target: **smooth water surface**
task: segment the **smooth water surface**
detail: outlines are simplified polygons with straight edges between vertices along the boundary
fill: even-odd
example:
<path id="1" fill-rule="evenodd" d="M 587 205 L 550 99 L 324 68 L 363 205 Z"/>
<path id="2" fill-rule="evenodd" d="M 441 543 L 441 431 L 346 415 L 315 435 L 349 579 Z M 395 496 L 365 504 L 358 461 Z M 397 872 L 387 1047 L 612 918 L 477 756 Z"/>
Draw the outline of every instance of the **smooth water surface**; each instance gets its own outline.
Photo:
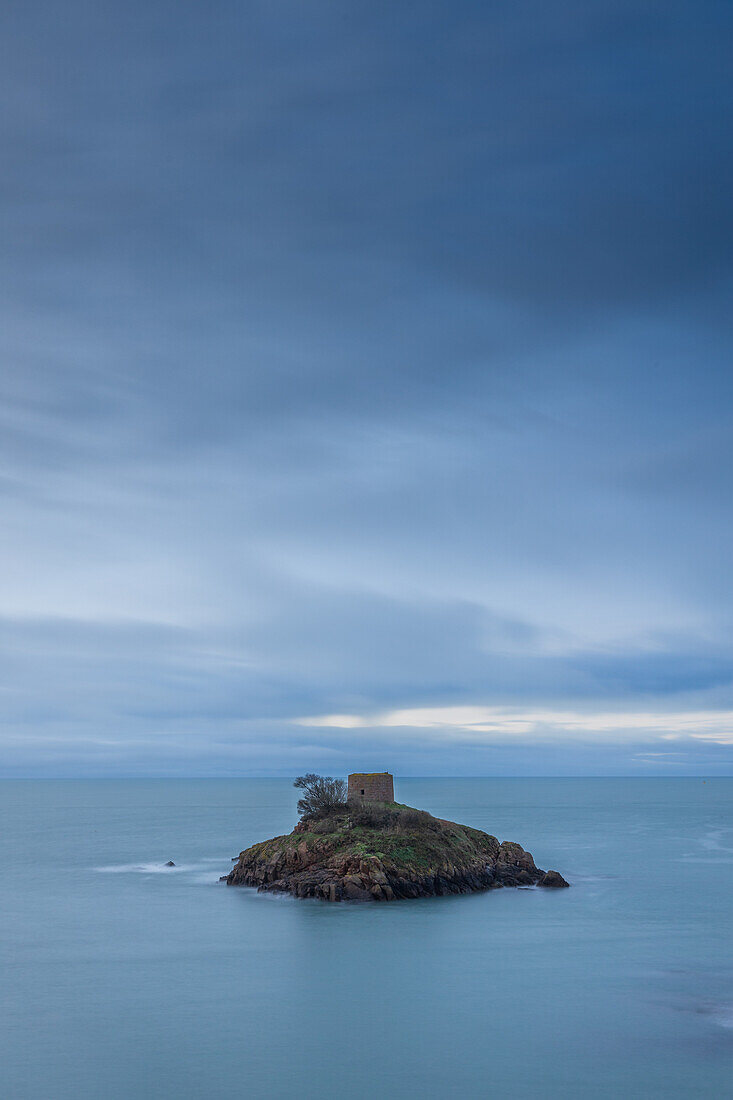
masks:
<path id="1" fill-rule="evenodd" d="M 293 827 L 296 793 L 286 780 L 3 781 L 0 785 L 0 974 L 0 1094 L 9 1100 L 261 1097 L 601 1097 L 723 1097 L 733 1095 L 733 779 L 414 779 L 396 781 L 399 800 L 523 843 L 541 867 L 558 869 L 574 884 L 569 891 L 526 889 L 380 905 L 335 905 L 268 896 L 218 883 L 242 847 Z"/>

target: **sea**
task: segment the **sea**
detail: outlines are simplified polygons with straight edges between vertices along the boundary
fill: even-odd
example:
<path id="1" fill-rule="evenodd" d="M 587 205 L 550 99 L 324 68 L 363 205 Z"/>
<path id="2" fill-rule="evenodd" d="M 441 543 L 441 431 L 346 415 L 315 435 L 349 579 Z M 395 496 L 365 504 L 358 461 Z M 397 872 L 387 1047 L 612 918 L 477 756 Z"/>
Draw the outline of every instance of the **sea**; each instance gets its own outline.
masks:
<path id="1" fill-rule="evenodd" d="M 261 839 L 288 832 L 295 822 L 296 791 L 287 779 L 115 780 L 11 780 L 0 782 L 0 1095 L 6 1100 L 211 1100 L 217 1098 L 412 1098 L 721 1098 L 733 1096 L 733 778 L 396 778 L 397 800 L 521 843 L 541 867 L 557 869 L 572 883 L 570 890 L 519 889 L 382 904 L 331 904 L 263 894 L 219 882 L 240 850 Z"/>

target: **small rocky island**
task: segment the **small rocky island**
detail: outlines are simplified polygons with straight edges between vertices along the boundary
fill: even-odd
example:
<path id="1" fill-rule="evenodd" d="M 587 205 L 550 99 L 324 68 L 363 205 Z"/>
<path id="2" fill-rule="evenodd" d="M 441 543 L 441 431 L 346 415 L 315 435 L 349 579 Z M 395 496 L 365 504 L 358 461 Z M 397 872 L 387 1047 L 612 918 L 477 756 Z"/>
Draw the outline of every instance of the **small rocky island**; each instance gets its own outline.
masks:
<path id="1" fill-rule="evenodd" d="M 225 880 L 229 884 L 325 900 L 381 901 L 473 892 L 510 886 L 568 887 L 559 872 L 537 869 L 531 854 L 515 842 L 501 841 L 480 830 L 434 817 L 426 812 L 394 802 L 392 777 L 389 773 L 357 774 L 349 776 L 348 790 L 344 782 L 310 774 L 297 779 L 295 785 L 305 792 L 298 804 L 302 819 L 291 833 L 258 843 L 242 852 Z"/>

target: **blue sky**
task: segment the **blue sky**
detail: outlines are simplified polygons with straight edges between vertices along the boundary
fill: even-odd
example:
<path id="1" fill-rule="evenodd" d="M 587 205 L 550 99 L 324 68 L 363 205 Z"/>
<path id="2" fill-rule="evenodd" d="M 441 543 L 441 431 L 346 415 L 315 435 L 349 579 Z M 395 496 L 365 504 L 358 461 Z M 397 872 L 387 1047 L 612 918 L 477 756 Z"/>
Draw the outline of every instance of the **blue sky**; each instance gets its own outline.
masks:
<path id="1" fill-rule="evenodd" d="M 2 16 L 2 472 L 0 775 L 229 775 L 389 769 L 401 774 L 733 774 L 733 656 L 730 572 L 733 379 L 731 364 L 733 9 L 721 2 L 476 3 L 282 2 L 5 4 Z"/>

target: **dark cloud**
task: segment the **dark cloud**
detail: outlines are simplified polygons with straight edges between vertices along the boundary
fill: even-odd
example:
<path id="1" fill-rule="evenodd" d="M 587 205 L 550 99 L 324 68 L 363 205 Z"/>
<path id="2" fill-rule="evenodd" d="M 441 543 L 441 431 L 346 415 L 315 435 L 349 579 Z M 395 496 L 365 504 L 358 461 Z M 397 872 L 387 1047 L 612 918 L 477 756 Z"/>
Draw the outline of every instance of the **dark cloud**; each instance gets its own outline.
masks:
<path id="1" fill-rule="evenodd" d="M 4 701 L 15 769 L 286 770 L 300 752 L 339 763 L 355 744 L 342 733 L 295 728 L 297 716 L 457 703 L 521 702 L 730 707 L 729 474 L 733 459 L 729 289 L 731 282 L 731 10 L 723 3 L 478 4 L 294 3 L 69 3 L 6 4 L 2 18 L 4 310 L 0 457 L 5 543 L 0 605 L 7 641 Z M 422 750 L 396 733 L 388 748 L 408 771 L 472 769 L 470 747 Z M 501 768 L 554 770 L 546 745 L 504 746 Z M 577 767 L 637 768 L 625 746 Z M 710 745 L 686 748 L 712 762 Z"/>

